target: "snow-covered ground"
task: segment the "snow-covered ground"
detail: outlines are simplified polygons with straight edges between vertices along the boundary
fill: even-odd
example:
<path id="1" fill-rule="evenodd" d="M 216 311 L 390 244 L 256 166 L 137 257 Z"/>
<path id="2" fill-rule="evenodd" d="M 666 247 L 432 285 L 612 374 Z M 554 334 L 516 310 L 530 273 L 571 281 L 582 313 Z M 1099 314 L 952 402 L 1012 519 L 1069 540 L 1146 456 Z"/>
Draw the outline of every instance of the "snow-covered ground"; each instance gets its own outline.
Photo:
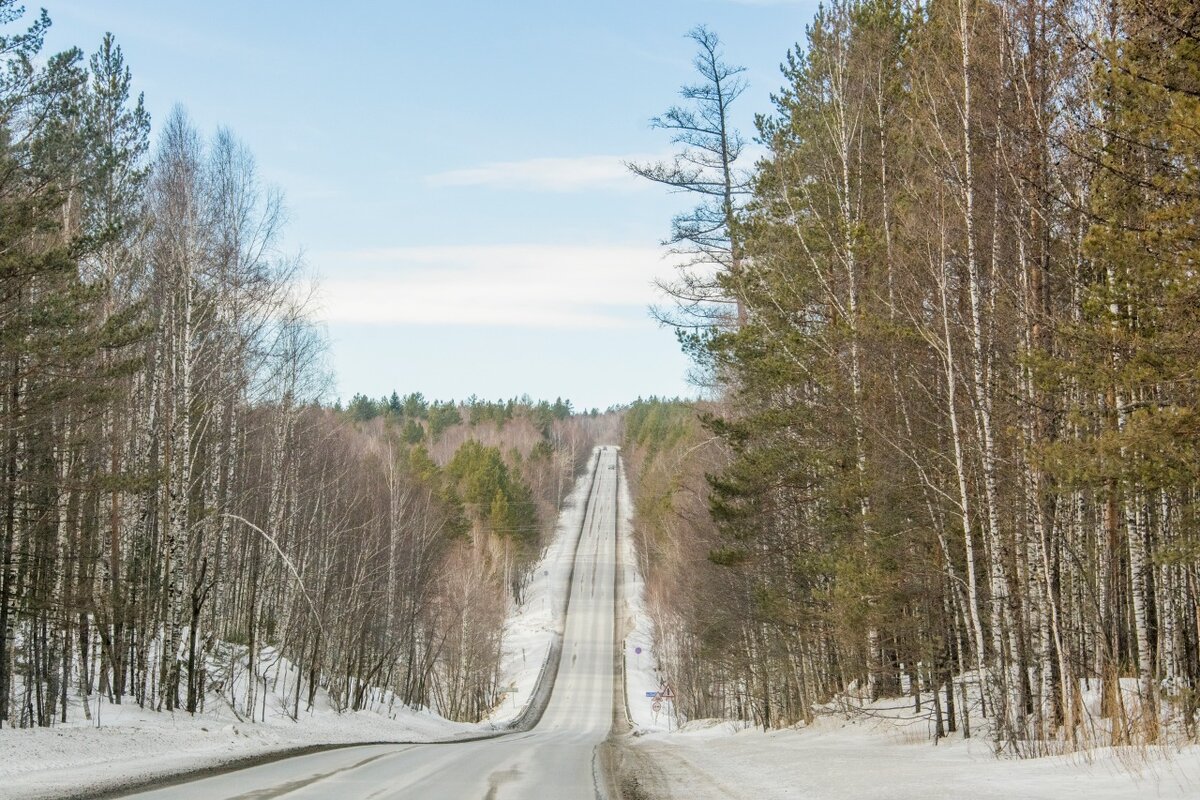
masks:
<path id="1" fill-rule="evenodd" d="M 384 741 L 428 741 L 476 731 L 478 727 L 451 722 L 430 712 L 417 712 L 399 705 L 351 713 L 336 713 L 322 692 L 313 711 L 294 721 L 282 711 L 282 696 L 271 693 L 266 721 L 242 723 L 225 710 L 198 714 L 154 712 L 130 703 L 122 706 L 102 705 L 100 726 L 82 720 L 82 714 L 71 715 L 81 721 L 46 728 L 0 730 L 0 798 L 49 798 L 103 791 L 180 773 L 307 746 Z"/>
<path id="2" fill-rule="evenodd" d="M 496 708 L 487 721 L 494 725 L 506 724 L 521 716 L 530 703 L 554 641 L 561 636 L 564 618 L 563 605 L 568 590 L 575 550 L 584 516 L 593 474 L 597 463 L 594 451 L 587 468 L 563 503 L 553 537 L 532 573 L 524 593 L 523 604 L 510 608 L 502 644 L 501 685 L 516 690 L 508 693 L 506 701 Z"/>
<path id="3" fill-rule="evenodd" d="M 626 700 L 628 714 L 636 732 L 666 731 L 675 726 L 671 716 L 672 706 L 670 700 L 661 700 L 656 705 L 652 696 L 664 690 L 667 677 L 658 671 L 653 646 L 653 626 L 645 605 L 645 585 L 638 563 L 636 549 L 633 542 L 633 505 L 621 463 L 618 521 L 622 588 L 625 638 L 624 643 Z"/>
<path id="4" fill-rule="evenodd" d="M 157 779 L 307 747 L 387 741 L 422 742 L 489 732 L 520 717 L 531 698 L 548 653 L 563 626 L 562 608 L 595 462 L 594 458 L 563 505 L 554 536 L 528 585 L 523 605 L 512 609 L 505 629 L 502 683 L 516 688 L 488 719 L 477 725 L 451 722 L 432 712 L 408 709 L 377 689 L 371 692 L 368 711 L 338 713 L 323 690 L 319 691 L 312 711 L 306 711 L 303 700 L 298 720 L 291 717 L 294 667 L 267 648 L 261 656 L 269 674 L 278 677 L 269 687 L 254 723 L 240 721 L 216 695 L 206 699 L 206 714 L 156 713 L 131 702 L 121 706 L 101 704 L 99 720 L 86 721 L 77 701 L 73 700 L 68 723 L 49 728 L 0 730 L 0 798 L 51 798 L 108 791 Z"/>
<path id="5" fill-rule="evenodd" d="M 642 788 L 655 798 L 722 798 L 855 800 L 933 800 L 965 798 L 972 800 L 1057 800 L 1080 796 L 1091 800 L 1129 800 L 1133 798 L 1200 798 L 1200 747 L 1168 752 L 1122 752 L 1107 748 L 1085 754 L 1028 759 L 997 759 L 987 740 L 944 740 L 936 746 L 921 734 L 918 740 L 897 731 L 888 733 L 833 718 L 823 718 L 810 728 L 769 732 L 739 728 L 729 723 L 691 723 L 676 733 L 651 733 L 632 742 L 633 769 Z"/>

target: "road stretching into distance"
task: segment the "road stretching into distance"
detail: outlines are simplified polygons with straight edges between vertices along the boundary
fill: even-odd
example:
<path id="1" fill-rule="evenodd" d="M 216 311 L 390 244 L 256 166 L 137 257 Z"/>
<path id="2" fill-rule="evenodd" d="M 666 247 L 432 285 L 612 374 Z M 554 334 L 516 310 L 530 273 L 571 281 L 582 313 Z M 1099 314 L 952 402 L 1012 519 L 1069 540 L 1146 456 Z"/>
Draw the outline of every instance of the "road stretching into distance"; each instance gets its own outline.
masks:
<path id="1" fill-rule="evenodd" d="M 329 798 L 357 800 L 389 798 L 460 799 L 544 798 L 562 800 L 598 797 L 593 761 L 596 748 L 607 736 L 612 724 L 614 681 L 614 631 L 618 473 L 616 448 L 601 448 L 577 548 L 560 660 L 553 689 L 542 717 L 532 729 L 484 739 L 443 743 L 352 746 L 291 758 L 127 796 L 179 800 L 267 800 L 271 798 Z"/>

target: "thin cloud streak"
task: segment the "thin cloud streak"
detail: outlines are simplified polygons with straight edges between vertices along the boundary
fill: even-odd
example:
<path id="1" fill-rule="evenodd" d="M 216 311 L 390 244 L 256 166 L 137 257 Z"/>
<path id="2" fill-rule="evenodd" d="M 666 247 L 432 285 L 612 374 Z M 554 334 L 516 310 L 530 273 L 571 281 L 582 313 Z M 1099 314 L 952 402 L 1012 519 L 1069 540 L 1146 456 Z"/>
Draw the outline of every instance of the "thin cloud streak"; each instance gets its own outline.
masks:
<path id="1" fill-rule="evenodd" d="M 311 258 L 326 277 L 319 287 L 319 317 L 330 323 L 367 323 L 385 325 L 469 325 L 561 329 L 612 329 L 635 325 L 656 298 L 655 278 L 671 274 L 674 265 L 655 247 L 608 246 L 496 245 L 411 247 L 318 254 Z"/>
<path id="2" fill-rule="evenodd" d="M 623 156 L 603 155 L 564 158 L 548 157 L 513 161 L 495 162 L 475 167 L 452 170 L 428 176 L 425 181 L 433 187 L 493 187 L 554 192 L 572 192 L 593 189 L 632 191 L 643 187 L 646 183 L 630 173 L 625 164 L 631 161 L 654 161 L 660 156 L 632 155 Z"/>

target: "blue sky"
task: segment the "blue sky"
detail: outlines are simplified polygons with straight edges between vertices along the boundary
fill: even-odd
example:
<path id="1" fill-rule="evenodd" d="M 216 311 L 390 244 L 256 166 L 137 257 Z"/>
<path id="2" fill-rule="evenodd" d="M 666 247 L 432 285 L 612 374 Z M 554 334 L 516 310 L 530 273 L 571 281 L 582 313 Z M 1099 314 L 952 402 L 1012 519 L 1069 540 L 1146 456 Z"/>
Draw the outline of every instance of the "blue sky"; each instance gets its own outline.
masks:
<path id="1" fill-rule="evenodd" d="M 457 0 L 442 2 L 166 2 L 162 0 L 44 0 L 54 24 L 46 46 L 53 51 L 77 44 L 90 54 L 106 29 L 115 33 L 155 122 L 180 102 L 204 132 L 226 124 L 253 149 L 264 177 L 284 190 L 289 211 L 285 250 L 301 254 L 320 284 L 317 316 L 328 328 L 339 395 L 419 391 L 432 398 L 566 396 L 579 407 L 603 407 L 642 395 L 693 395 L 673 334 L 650 319 L 646 306 L 660 300 L 651 282 L 671 270 L 659 243 L 685 199 L 625 175 L 620 162 L 669 154 L 667 135 L 647 128 L 647 120 L 675 101 L 678 86 L 692 79 L 689 28 L 703 22 L 722 36 L 728 61 L 746 66 L 750 87 L 735 109 L 745 135 L 780 83 L 778 65 L 802 34 L 817 5 L 809 0 L 654 0 L 600 3 Z"/>

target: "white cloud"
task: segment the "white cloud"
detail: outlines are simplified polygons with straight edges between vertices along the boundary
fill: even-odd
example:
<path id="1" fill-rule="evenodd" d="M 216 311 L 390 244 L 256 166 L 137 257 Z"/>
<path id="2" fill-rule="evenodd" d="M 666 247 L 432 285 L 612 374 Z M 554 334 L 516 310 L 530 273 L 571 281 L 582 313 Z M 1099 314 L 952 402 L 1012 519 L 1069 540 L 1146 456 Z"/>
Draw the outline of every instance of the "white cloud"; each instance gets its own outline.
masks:
<path id="1" fill-rule="evenodd" d="M 312 255 L 312 261 L 323 276 L 319 291 L 320 317 L 331 323 L 462 325 L 588 329 L 614 328 L 633 324 L 658 297 L 653 279 L 672 273 L 672 263 L 655 247 L 607 246 L 495 245 L 471 246 L 408 247 Z"/>
<path id="2" fill-rule="evenodd" d="M 656 156 L 631 155 L 626 156 L 595 155 L 563 158 L 546 157 L 515 161 L 494 162 L 471 168 L 458 169 L 427 176 L 427 182 L 434 186 L 492 186 L 540 191 L 567 192 L 598 188 L 628 190 L 636 189 L 644 182 L 631 174 L 625 165 L 626 161 L 656 160 Z"/>

